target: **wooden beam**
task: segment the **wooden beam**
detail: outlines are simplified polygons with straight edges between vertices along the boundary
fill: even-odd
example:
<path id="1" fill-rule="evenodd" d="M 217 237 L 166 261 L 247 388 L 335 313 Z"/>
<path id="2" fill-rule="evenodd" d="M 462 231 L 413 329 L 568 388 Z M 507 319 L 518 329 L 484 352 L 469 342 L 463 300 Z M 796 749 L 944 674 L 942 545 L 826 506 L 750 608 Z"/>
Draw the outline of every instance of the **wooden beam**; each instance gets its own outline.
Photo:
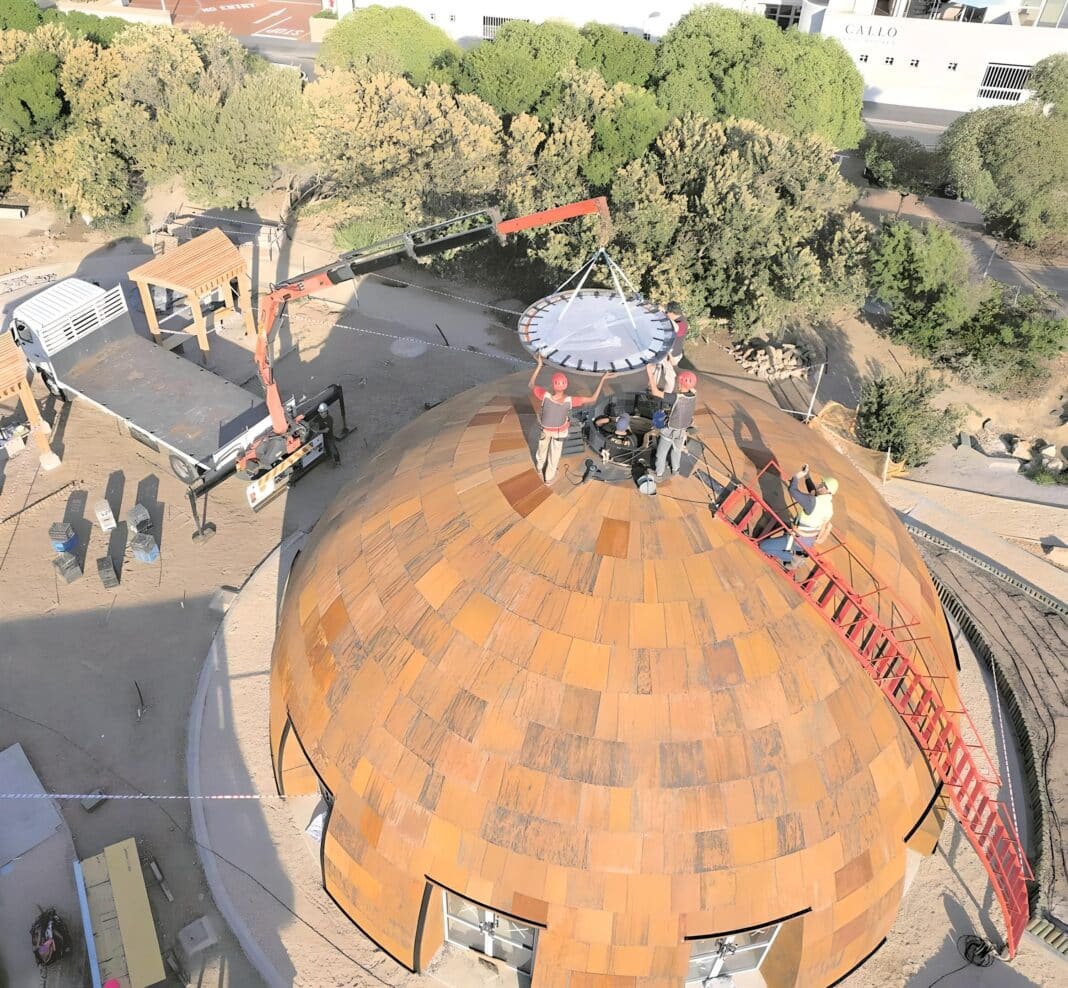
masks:
<path id="1" fill-rule="evenodd" d="M 38 448 L 40 456 L 40 462 L 43 469 L 48 470 L 54 469 L 60 465 L 61 461 L 51 448 L 47 437 L 51 429 L 41 416 L 29 384 L 23 381 L 19 388 L 18 394 L 28 421 L 31 427 L 31 433 Z"/>
<path id="2" fill-rule="evenodd" d="M 156 343 L 161 342 L 161 335 L 157 315 L 149 286 L 147 282 L 141 281 L 136 282 L 138 287 L 143 307 L 151 334 Z"/>
<path id="3" fill-rule="evenodd" d="M 243 269 L 237 274 L 240 304 L 245 326 L 245 335 L 255 335 L 256 330 L 251 292 L 251 278 L 247 271 Z"/>
<path id="4" fill-rule="evenodd" d="M 202 299 L 198 296 L 189 296 L 197 336 L 201 351 L 202 361 L 206 365 L 209 352 L 209 345 L 207 333 L 207 328 L 202 306 Z"/>

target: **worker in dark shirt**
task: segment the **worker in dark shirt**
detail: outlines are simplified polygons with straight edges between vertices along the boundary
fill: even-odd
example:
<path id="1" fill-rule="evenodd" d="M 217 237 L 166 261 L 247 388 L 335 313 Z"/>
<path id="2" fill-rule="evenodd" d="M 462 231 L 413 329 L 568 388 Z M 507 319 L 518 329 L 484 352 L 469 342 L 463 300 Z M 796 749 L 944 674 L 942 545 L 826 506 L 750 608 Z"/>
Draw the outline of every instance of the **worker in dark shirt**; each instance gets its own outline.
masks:
<path id="1" fill-rule="evenodd" d="M 646 366 L 650 392 L 656 388 L 665 393 L 674 393 L 676 388 L 677 368 L 684 354 L 684 342 L 688 329 L 688 323 L 683 314 L 678 302 L 672 301 L 663 309 L 673 326 L 675 335 L 671 348 L 660 361 Z"/>
<path id="2" fill-rule="evenodd" d="M 637 438 L 630 429 L 630 417 L 626 414 L 622 414 L 613 419 L 608 416 L 600 417 L 594 421 L 604 434 L 604 446 L 602 450 L 602 460 L 609 461 L 626 462 L 630 460 L 634 451 L 638 448 Z"/>
<path id="3" fill-rule="evenodd" d="M 340 456 L 334 432 L 334 422 L 328 406 L 325 402 L 318 405 L 317 416 L 311 418 L 309 423 L 313 431 L 322 435 L 324 442 L 324 452 L 330 456 L 335 466 L 340 464 Z"/>

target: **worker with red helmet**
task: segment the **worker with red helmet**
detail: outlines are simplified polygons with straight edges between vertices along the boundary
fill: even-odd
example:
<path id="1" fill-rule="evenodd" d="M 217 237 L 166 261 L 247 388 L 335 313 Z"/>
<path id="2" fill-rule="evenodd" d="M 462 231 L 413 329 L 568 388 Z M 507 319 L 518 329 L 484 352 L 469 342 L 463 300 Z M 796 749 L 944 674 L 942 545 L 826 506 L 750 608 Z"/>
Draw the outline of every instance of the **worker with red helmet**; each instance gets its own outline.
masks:
<path id="1" fill-rule="evenodd" d="M 681 466 L 681 459 L 688 435 L 688 429 L 693 423 L 695 413 L 697 377 L 692 370 L 684 370 L 677 375 L 677 388 L 665 425 L 661 428 L 656 450 L 655 469 L 658 478 L 663 476 L 670 454 L 671 474 L 677 474 Z M 656 397 L 663 399 L 666 395 L 653 383 L 650 389 Z"/>
<path id="2" fill-rule="evenodd" d="M 541 433 L 535 458 L 536 469 L 547 485 L 555 480 L 564 441 L 570 431 L 570 413 L 574 409 L 596 402 L 610 373 L 606 372 L 601 378 L 592 397 L 571 396 L 566 393 L 569 383 L 565 374 L 557 372 L 552 375 L 550 391 L 535 384 L 537 376 L 543 366 L 543 357 L 539 354 L 535 368 L 528 385 L 536 402 L 540 402 L 539 418 Z"/>

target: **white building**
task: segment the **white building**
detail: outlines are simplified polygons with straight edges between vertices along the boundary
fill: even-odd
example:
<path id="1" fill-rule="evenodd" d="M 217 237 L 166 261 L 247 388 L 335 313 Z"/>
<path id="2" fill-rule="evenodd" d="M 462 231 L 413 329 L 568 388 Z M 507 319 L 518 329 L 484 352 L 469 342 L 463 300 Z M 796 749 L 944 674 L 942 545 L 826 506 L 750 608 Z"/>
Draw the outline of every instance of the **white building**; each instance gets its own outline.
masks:
<path id="1" fill-rule="evenodd" d="M 1026 96 L 1029 73 L 1034 64 L 1051 53 L 1068 52 L 1068 0 L 988 0 L 983 7 L 950 0 L 785 0 L 776 4 L 756 0 L 722 0 L 720 5 L 767 16 L 783 26 L 837 38 L 855 61 L 865 81 L 865 99 L 882 103 L 960 111 L 1017 102 Z M 498 28 L 508 20 L 564 20 L 579 26 L 591 21 L 610 24 L 651 39 L 659 37 L 697 3 L 680 0 L 648 0 L 627 4 L 602 0 L 464 0 L 412 0 L 406 4 L 465 45 L 494 37 Z M 343 15 L 368 4 L 373 0 L 322 0 L 324 6 Z"/>

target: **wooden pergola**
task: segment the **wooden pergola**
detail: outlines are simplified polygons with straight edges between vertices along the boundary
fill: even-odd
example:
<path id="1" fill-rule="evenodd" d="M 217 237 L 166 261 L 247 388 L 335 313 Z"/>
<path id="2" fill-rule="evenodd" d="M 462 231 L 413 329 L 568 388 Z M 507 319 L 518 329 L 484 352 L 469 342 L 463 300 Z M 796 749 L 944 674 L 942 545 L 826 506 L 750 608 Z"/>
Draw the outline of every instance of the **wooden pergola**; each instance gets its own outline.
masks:
<path id="1" fill-rule="evenodd" d="M 247 332 L 255 332 L 251 294 L 251 282 L 244 262 L 237 248 L 220 229 L 213 229 L 130 271 L 128 277 L 137 284 L 150 329 L 157 343 L 161 341 L 161 332 L 150 289 L 154 285 L 178 292 L 189 300 L 194 320 L 194 330 L 205 362 L 209 351 L 207 326 L 202 307 L 202 298 L 218 289 L 223 288 L 223 311 L 234 311 L 230 286 L 233 281 L 237 281 L 240 304 Z"/>
<path id="2" fill-rule="evenodd" d="M 24 356 L 10 335 L 5 333 L 0 338 L 0 402 L 17 395 L 21 403 L 40 454 L 42 469 L 49 470 L 61 465 L 58 456 L 52 451 L 47 436 L 51 429 L 41 416 L 28 381 L 27 364 Z"/>

